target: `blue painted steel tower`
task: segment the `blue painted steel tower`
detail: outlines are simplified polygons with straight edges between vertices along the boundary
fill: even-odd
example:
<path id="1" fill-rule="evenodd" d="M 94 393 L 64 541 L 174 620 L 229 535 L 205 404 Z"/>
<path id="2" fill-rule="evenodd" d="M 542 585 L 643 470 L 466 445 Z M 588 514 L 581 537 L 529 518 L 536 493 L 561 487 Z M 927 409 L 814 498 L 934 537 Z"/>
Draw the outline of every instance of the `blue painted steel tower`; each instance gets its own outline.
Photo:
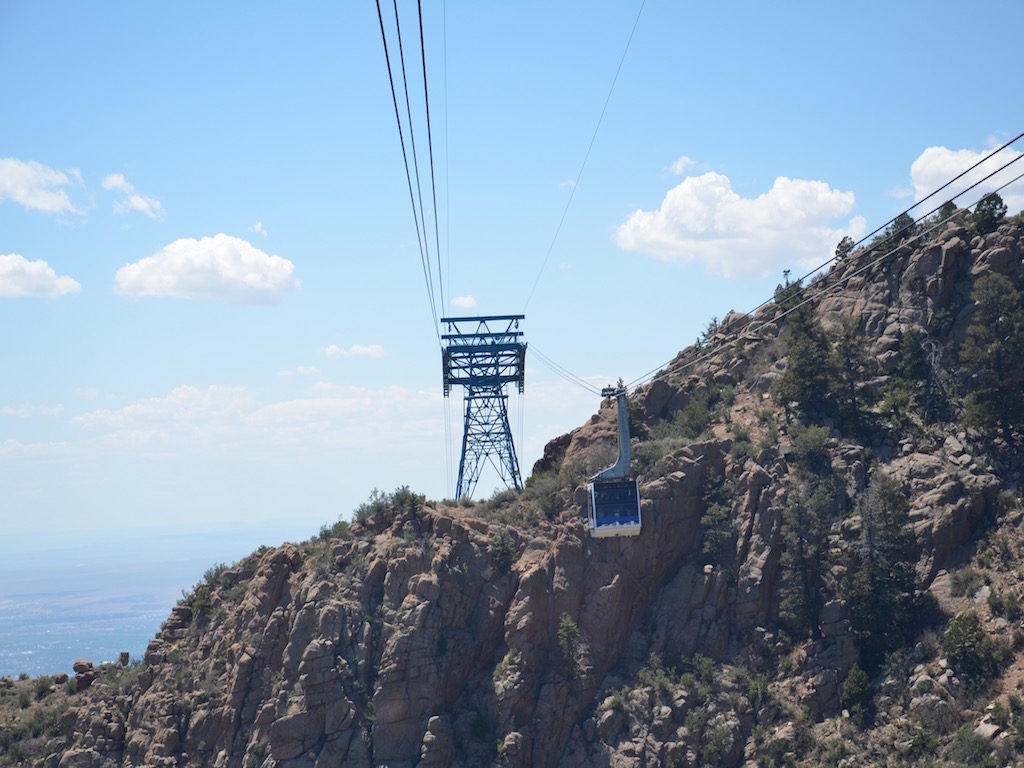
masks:
<path id="1" fill-rule="evenodd" d="M 515 383 L 520 394 L 524 393 L 526 344 L 518 325 L 525 315 L 505 315 L 455 318 L 441 318 L 447 332 L 442 335 L 443 395 L 448 398 L 452 385 L 462 385 L 465 390 L 465 419 L 456 495 L 456 499 L 472 495 L 486 459 L 490 461 L 507 487 L 520 489 L 522 485 L 517 457 L 508 418 L 506 384 Z"/>

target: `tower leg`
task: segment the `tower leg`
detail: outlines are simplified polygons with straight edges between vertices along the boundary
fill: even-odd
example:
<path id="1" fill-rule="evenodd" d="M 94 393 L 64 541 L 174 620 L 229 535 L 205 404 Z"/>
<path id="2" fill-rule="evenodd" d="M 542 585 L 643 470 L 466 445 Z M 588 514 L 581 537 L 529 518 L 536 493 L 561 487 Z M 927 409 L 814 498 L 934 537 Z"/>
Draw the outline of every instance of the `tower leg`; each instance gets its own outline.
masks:
<path id="1" fill-rule="evenodd" d="M 502 387 L 470 387 L 466 391 L 463 439 L 456 499 L 472 495 L 484 465 L 484 460 L 488 459 L 506 485 L 518 489 L 522 487 L 518 462 L 508 418 L 507 397 Z"/>

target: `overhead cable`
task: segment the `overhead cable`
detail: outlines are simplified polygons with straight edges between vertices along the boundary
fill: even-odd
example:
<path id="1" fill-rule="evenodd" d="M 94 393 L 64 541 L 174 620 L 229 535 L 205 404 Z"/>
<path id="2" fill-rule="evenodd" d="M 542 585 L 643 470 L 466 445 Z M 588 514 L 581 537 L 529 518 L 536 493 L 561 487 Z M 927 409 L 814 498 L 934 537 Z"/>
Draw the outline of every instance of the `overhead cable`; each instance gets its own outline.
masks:
<path id="1" fill-rule="evenodd" d="M 630 33 L 620 59 L 582 162 L 570 191 L 569 196 L 564 207 L 553 237 L 525 302 L 524 309 L 528 306 L 543 274 L 558 238 L 589 158 L 608 106 L 643 10 L 646 0 L 641 0 L 640 6 L 635 17 Z"/>
<path id="2" fill-rule="evenodd" d="M 435 333 L 440 344 L 440 331 L 438 323 L 431 278 L 428 269 L 429 257 L 424 254 L 423 239 L 421 233 L 420 220 L 413 191 L 407 151 L 397 98 L 392 69 L 380 4 L 380 0 L 376 1 L 381 37 L 384 50 L 396 121 L 398 128 L 408 188 L 414 219 L 419 250 Z M 396 8 L 396 26 L 397 24 L 397 6 Z"/>
<path id="3" fill-rule="evenodd" d="M 727 338 L 715 344 L 714 348 L 695 358 L 673 365 L 671 360 L 658 368 L 628 383 L 630 389 L 648 382 L 659 374 L 678 373 L 719 354 L 740 339 L 760 330 L 770 323 L 774 323 L 807 304 L 837 289 L 850 280 L 886 260 L 899 251 L 903 245 L 921 239 L 957 216 L 958 211 L 932 224 L 926 229 L 904 241 L 899 241 L 898 245 L 867 264 L 844 276 L 834 283 L 806 296 L 802 301 L 765 321 L 758 328 L 752 329 L 747 325 L 737 331 L 731 339 Z M 1004 164 L 999 168 L 980 179 L 952 198 L 954 200 L 960 197 L 1023 158 L 1022 154 Z M 882 243 L 890 242 L 911 228 L 914 224 L 909 224 L 882 241 Z M 1024 178 L 1023 173 L 996 188 L 993 192 L 998 192 L 1010 185 Z M 929 216 L 941 209 L 941 205 L 928 212 L 925 217 Z M 874 249 L 869 248 L 860 258 L 869 255 Z M 753 310 L 743 316 L 748 317 L 752 314 Z M 986 196 L 989 192 L 982 196 L 974 205 Z M 764 306 L 769 302 L 765 302 L 758 306 Z M 823 267 L 818 267 L 812 274 Z"/>
<path id="4" fill-rule="evenodd" d="M 429 94 L 427 84 L 427 70 L 426 65 L 422 5 L 422 0 L 417 0 L 421 51 L 421 59 L 423 75 L 424 96 L 429 154 L 435 237 L 438 283 L 443 312 L 446 307 L 440 257 L 440 247 L 436 187 L 433 152 L 432 147 L 432 131 L 431 127 Z"/>
<path id="5" fill-rule="evenodd" d="M 423 246 L 426 252 L 426 262 L 433 315 L 436 326 L 438 318 L 434 293 L 429 254 L 429 237 L 427 233 L 426 216 L 422 193 L 412 115 L 404 56 L 404 51 L 397 5 L 397 0 L 393 1 L 403 84 L 412 150 L 413 161 L 419 205 L 419 213 L 423 231 Z"/>
<path id="6" fill-rule="evenodd" d="M 940 186 L 923 198 L 855 242 L 851 248 L 855 249 L 894 223 L 900 216 L 907 215 L 913 210 L 992 158 L 1014 143 L 1024 137 L 1024 131 L 989 153 L 963 171 Z M 801 282 L 833 263 L 839 258 L 837 254 L 833 256 L 804 275 L 795 281 Z M 763 302 L 742 315 L 732 322 L 739 322 L 744 318 L 752 315 L 760 309 L 773 301 L 774 297 L 764 300 Z M 967 191 L 978 184 L 974 184 L 965 191 Z M 962 192 L 955 197 L 962 196 Z"/>
<path id="7" fill-rule="evenodd" d="M 573 373 L 557 363 L 537 348 L 535 344 L 531 344 L 530 349 L 541 363 L 551 371 L 565 380 L 590 392 L 591 394 L 600 395 L 601 389 L 595 386 L 583 378 Z"/>

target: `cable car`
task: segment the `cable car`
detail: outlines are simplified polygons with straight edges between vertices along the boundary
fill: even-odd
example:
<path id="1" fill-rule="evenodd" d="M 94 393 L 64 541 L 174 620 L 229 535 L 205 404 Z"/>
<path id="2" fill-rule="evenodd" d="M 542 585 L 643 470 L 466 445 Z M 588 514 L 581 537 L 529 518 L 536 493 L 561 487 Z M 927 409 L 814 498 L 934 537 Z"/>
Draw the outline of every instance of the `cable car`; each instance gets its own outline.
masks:
<path id="1" fill-rule="evenodd" d="M 617 461 L 611 466 L 594 475 L 588 485 L 588 527 L 591 537 L 635 536 L 640 533 L 642 523 L 638 482 L 630 477 L 631 448 L 630 443 L 628 413 L 625 388 L 605 387 L 601 393 L 603 397 L 616 397 L 618 408 L 618 431 L 619 453 Z"/>

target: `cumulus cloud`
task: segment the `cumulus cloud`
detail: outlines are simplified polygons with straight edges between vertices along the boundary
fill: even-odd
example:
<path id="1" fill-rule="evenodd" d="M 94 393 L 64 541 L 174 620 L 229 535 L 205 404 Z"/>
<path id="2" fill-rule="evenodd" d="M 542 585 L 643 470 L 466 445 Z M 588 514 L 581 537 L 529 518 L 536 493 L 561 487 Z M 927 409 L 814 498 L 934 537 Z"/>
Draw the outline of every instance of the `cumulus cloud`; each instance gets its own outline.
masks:
<path id="1" fill-rule="evenodd" d="M 276 303 L 285 292 L 299 287 L 300 281 L 295 278 L 293 262 L 276 255 L 268 255 L 244 240 L 221 233 L 211 237 L 179 239 L 158 250 L 154 255 L 122 267 L 114 274 L 118 293 L 132 297 L 151 296 L 168 296 L 190 299 L 220 299 L 236 303 Z"/>
<path id="2" fill-rule="evenodd" d="M 297 368 L 278 371 L 277 374 L 280 377 L 303 376 L 313 375 L 320 372 L 318 368 L 310 366 L 298 366 Z"/>
<path id="3" fill-rule="evenodd" d="M 670 166 L 670 170 L 676 175 L 682 175 L 695 164 L 695 161 L 689 157 L 684 155 L 679 158 Z"/>
<path id="4" fill-rule="evenodd" d="M 475 299 L 472 295 L 467 295 L 463 296 L 456 296 L 451 299 L 452 306 L 459 308 L 473 308 L 477 306 L 477 303 Z"/>
<path id="5" fill-rule="evenodd" d="M 43 260 L 29 261 L 19 254 L 0 255 L 0 298 L 38 297 L 55 299 L 66 295 L 80 292 L 81 286 L 77 281 L 66 275 L 60 276 Z"/>
<path id="6" fill-rule="evenodd" d="M 87 429 L 108 429 L 145 424 L 153 426 L 177 423 L 191 423 L 213 418 L 220 419 L 241 414 L 252 405 L 252 397 L 245 388 L 235 387 L 207 386 L 204 390 L 188 384 L 174 388 L 167 396 L 142 399 L 119 409 L 104 409 L 88 412 L 74 417 L 71 422 Z"/>
<path id="7" fill-rule="evenodd" d="M 23 161 L 13 158 L 0 158 L 0 201 L 8 199 L 18 203 L 28 210 L 37 210 L 49 213 L 80 213 L 63 188 L 74 181 L 81 184 L 81 174 L 75 169 L 64 171 L 58 171 L 35 161 Z"/>
<path id="8" fill-rule="evenodd" d="M 834 223 L 836 219 L 848 215 L 854 208 L 855 194 L 832 189 L 826 182 L 778 177 L 769 191 L 755 198 L 743 198 L 732 190 L 729 178 L 713 171 L 699 176 L 688 177 L 668 192 L 658 211 L 637 210 L 618 228 L 616 239 L 620 248 L 647 253 L 663 261 L 702 262 L 709 270 L 727 277 L 764 277 L 787 265 L 812 266 L 831 255 L 837 242 L 846 234 L 858 239 L 864 232 L 865 220 L 857 216 L 843 225 Z"/>
<path id="9" fill-rule="evenodd" d="M 353 344 L 346 348 L 343 348 L 335 344 L 331 344 L 324 350 L 328 357 L 360 357 L 381 358 L 384 354 L 384 348 L 379 344 L 371 344 L 367 345 L 357 344 Z"/>
<path id="10" fill-rule="evenodd" d="M 63 411 L 63 405 L 48 406 L 27 404 L 17 406 L 5 406 L 0 409 L 0 414 L 7 416 L 21 418 L 29 418 L 38 416 L 45 417 L 58 417 Z"/>
<path id="11" fill-rule="evenodd" d="M 991 150 L 955 149 L 934 146 L 926 148 L 911 166 L 910 173 L 915 201 L 920 201 L 934 190 L 984 157 Z M 938 206 L 1006 163 L 1020 157 L 1022 153 L 1009 147 L 968 174 L 923 206 L 927 211 Z M 984 194 L 992 191 L 1024 171 L 1024 160 L 1020 160 L 955 201 L 960 208 L 972 205 Z M 1024 181 L 1018 181 L 999 193 L 1011 214 L 1018 212 L 1024 208 Z"/>
<path id="12" fill-rule="evenodd" d="M 895 199 L 904 199 L 909 198 L 914 194 L 914 190 L 908 187 L 902 186 L 895 186 L 887 192 L 889 196 Z"/>
<path id="13" fill-rule="evenodd" d="M 133 191 L 133 186 L 128 182 L 123 174 L 119 173 L 113 173 L 105 177 L 101 182 L 102 188 L 109 191 L 114 190 L 130 193 Z"/>
<path id="14" fill-rule="evenodd" d="M 100 182 L 103 189 L 110 191 L 117 191 L 123 193 L 126 197 L 115 202 L 113 208 L 116 213 L 139 212 L 151 218 L 156 218 L 163 215 L 164 211 L 160 202 L 154 198 L 148 197 L 137 193 L 134 187 L 122 173 L 111 173 Z"/>
<path id="15" fill-rule="evenodd" d="M 249 231 L 260 235 L 265 238 L 268 234 L 261 221 L 257 221 L 255 224 L 249 227 Z"/>

